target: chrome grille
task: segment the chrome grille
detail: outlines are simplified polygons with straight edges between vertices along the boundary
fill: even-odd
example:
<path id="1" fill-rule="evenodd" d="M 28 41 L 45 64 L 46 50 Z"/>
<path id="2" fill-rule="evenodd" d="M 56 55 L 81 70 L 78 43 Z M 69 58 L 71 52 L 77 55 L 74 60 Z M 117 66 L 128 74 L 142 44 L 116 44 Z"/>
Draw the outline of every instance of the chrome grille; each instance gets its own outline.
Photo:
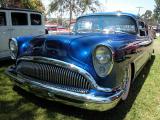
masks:
<path id="1" fill-rule="evenodd" d="M 81 90 L 81 92 L 87 90 L 91 90 L 89 89 L 93 88 L 92 84 L 82 75 L 77 72 L 71 70 L 67 68 L 65 68 L 55 65 L 43 63 L 36 63 L 25 61 L 21 61 L 17 66 L 17 73 L 28 77 L 33 78 L 36 80 L 43 82 L 47 82 L 57 86 L 57 85 L 62 86 L 64 86 L 60 88 L 64 88 L 68 90 L 80 92 Z M 76 89 L 73 89 L 74 88 Z"/>

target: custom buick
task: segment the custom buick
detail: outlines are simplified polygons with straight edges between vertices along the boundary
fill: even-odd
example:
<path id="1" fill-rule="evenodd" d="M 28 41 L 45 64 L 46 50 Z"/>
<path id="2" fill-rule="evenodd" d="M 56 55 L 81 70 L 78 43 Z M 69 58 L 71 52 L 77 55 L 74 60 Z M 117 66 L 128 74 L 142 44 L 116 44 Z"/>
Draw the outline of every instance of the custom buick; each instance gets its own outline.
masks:
<path id="1" fill-rule="evenodd" d="M 9 42 L 9 46 L 11 53 L 11 57 L 16 60 L 16 64 L 10 67 L 6 70 L 6 74 L 13 80 L 16 85 L 29 92 L 33 93 L 37 96 L 43 97 L 46 99 L 62 102 L 62 103 L 86 109 L 103 111 L 108 110 L 116 106 L 121 99 L 123 101 L 127 99 L 132 81 L 134 80 L 145 64 L 151 57 L 153 50 L 152 45 L 153 41 L 149 34 L 147 25 L 137 16 L 132 14 L 119 12 L 115 12 L 113 13 L 96 13 L 82 16 L 78 18 L 72 33 L 60 35 L 44 35 L 33 37 L 34 36 L 12 38 Z"/>

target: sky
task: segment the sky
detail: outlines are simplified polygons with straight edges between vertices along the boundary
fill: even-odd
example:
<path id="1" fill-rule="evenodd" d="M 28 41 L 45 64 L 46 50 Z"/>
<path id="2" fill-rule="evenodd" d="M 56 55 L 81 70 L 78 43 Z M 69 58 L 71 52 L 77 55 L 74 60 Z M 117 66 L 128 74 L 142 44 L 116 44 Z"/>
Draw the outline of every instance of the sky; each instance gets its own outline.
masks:
<path id="1" fill-rule="evenodd" d="M 138 8 L 136 7 L 142 7 L 140 13 L 141 14 L 145 13 L 146 10 L 152 10 L 153 12 L 155 4 L 154 0 L 99 0 L 100 4 L 101 2 L 102 8 L 101 6 L 101 11 L 115 11 L 119 10 L 124 12 L 128 12 L 130 13 L 137 14 L 138 12 Z M 42 2 L 47 10 L 48 7 L 48 4 L 53 0 L 42 0 Z M 52 16 L 54 16 L 53 14 Z"/>
<path id="2" fill-rule="evenodd" d="M 145 12 L 147 10 L 154 10 L 155 3 L 154 0 L 99 0 L 100 2 L 105 3 L 104 5 L 106 9 L 106 11 L 113 11 L 120 10 L 126 12 L 130 12 L 136 14 L 138 13 L 138 8 L 136 7 L 143 7 L 141 10 L 141 14 Z"/>

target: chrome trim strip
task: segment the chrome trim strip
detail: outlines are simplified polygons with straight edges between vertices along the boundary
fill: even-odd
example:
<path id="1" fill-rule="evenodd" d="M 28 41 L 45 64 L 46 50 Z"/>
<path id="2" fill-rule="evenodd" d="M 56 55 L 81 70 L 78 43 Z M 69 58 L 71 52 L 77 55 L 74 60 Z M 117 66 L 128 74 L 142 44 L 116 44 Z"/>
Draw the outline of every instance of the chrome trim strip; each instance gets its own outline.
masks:
<path id="1" fill-rule="evenodd" d="M 33 61 L 33 62 L 35 61 L 44 63 L 53 64 L 61 67 L 64 68 L 70 69 L 76 72 L 77 72 L 82 75 L 88 80 L 90 81 L 94 88 L 95 88 L 100 91 L 110 92 L 114 91 L 110 88 L 105 88 L 101 87 L 98 85 L 97 84 L 94 79 L 91 75 L 90 73 L 89 73 L 85 70 L 79 67 L 74 65 L 75 64 L 72 64 L 62 61 L 55 59 L 43 57 L 35 56 L 27 56 L 17 59 L 17 60 L 16 64 L 19 64 L 17 63 L 24 60 L 27 61 Z"/>
<path id="2" fill-rule="evenodd" d="M 34 81 L 32 81 L 22 77 L 22 78 L 19 76 L 17 76 L 7 70 L 6 73 L 9 77 L 10 77 L 16 82 L 17 82 L 18 85 L 19 83 L 19 87 L 24 88 L 29 87 L 36 90 L 36 89 L 41 91 L 44 92 L 42 91 L 46 91 L 51 95 L 50 98 L 53 94 L 54 97 L 54 95 L 58 95 L 73 99 L 78 100 L 85 102 L 92 103 L 106 104 L 110 104 L 115 101 L 119 101 L 124 91 L 124 90 L 117 91 L 114 95 L 108 97 L 102 96 L 96 96 L 91 93 L 87 94 L 83 94 L 74 92 L 61 89 L 56 88 L 52 85 L 48 84 L 44 84 Z M 94 109 L 99 109 L 97 108 L 96 108 Z"/>

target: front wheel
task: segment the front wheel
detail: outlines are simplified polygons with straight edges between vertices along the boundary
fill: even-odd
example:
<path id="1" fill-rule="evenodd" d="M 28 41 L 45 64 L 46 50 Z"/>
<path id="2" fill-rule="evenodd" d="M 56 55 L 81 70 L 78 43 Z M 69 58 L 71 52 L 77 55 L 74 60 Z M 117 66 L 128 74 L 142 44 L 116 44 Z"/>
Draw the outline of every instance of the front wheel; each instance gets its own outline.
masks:
<path id="1" fill-rule="evenodd" d="M 130 89 L 131 83 L 131 74 L 132 76 L 131 69 L 131 65 L 129 65 L 125 73 L 124 84 L 124 94 L 123 94 L 121 99 L 123 100 L 121 101 L 125 101 L 128 97 Z"/>

